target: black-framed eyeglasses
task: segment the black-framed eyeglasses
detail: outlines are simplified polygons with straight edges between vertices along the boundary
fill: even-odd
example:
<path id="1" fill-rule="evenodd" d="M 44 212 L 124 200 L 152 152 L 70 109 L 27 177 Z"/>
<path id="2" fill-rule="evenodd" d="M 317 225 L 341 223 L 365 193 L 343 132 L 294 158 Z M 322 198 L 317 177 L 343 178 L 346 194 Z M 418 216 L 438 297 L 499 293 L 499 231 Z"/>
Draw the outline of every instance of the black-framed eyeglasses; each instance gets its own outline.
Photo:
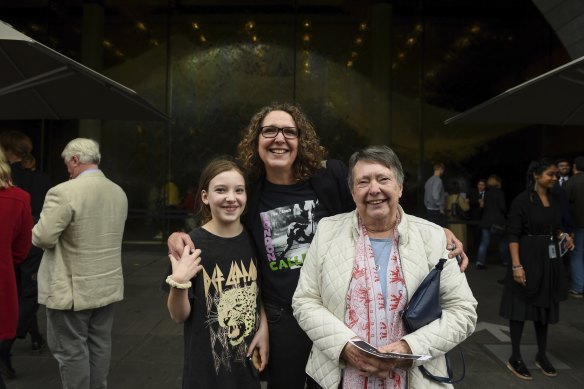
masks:
<path id="1" fill-rule="evenodd" d="M 265 126 L 260 128 L 260 132 L 263 137 L 268 138 L 273 138 L 277 137 L 278 133 L 282 132 L 283 136 L 288 139 L 293 139 L 297 138 L 299 134 L 299 130 L 295 127 L 282 127 L 282 128 L 274 126 Z"/>

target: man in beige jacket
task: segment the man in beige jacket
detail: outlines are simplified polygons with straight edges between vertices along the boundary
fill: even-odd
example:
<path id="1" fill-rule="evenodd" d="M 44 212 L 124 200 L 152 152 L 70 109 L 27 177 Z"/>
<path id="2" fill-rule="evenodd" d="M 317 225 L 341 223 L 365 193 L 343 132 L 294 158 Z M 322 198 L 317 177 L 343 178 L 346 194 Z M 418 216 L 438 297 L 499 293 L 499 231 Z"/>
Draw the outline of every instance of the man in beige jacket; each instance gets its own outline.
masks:
<path id="1" fill-rule="evenodd" d="M 111 354 L 111 331 L 113 323 L 113 303 L 123 299 L 123 278 L 121 262 L 121 244 L 127 212 L 127 197 L 120 187 L 105 177 L 98 167 L 101 157 L 98 143 L 90 139 L 78 138 L 68 143 L 61 155 L 69 172 L 70 180 L 54 187 L 47 193 L 39 221 L 33 229 L 33 244 L 45 250 L 38 273 L 39 303 L 47 306 L 47 338 L 49 347 L 59 364 L 63 388 L 106 388 Z"/>

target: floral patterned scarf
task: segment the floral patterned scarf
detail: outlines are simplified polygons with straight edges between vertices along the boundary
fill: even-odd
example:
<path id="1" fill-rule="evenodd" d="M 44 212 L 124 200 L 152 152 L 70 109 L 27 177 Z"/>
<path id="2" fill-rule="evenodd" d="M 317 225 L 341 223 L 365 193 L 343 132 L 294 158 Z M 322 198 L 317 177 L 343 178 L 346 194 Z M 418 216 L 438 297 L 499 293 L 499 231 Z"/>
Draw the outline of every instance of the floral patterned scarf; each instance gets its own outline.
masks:
<path id="1" fill-rule="evenodd" d="M 398 213 L 394 236 L 393 245 L 387 269 L 387 285 L 381 285 L 377 271 L 373 252 L 368 234 L 360 219 L 358 223 L 359 229 L 359 238 L 356 249 L 356 255 L 352 272 L 352 277 L 346 297 L 346 305 L 345 324 L 361 338 L 374 346 L 378 347 L 392 343 L 401 339 L 406 333 L 400 314 L 407 302 L 407 296 L 405 282 L 402 272 L 398 246 L 399 238 L 397 227 L 400 221 Z M 343 384 L 343 389 L 404 389 L 406 385 L 406 371 L 399 369 L 392 370 L 388 378 L 364 377 L 358 374 L 358 369 L 348 364 L 344 371 Z M 386 288 L 387 307 L 385 307 L 384 300 L 381 288 Z"/>

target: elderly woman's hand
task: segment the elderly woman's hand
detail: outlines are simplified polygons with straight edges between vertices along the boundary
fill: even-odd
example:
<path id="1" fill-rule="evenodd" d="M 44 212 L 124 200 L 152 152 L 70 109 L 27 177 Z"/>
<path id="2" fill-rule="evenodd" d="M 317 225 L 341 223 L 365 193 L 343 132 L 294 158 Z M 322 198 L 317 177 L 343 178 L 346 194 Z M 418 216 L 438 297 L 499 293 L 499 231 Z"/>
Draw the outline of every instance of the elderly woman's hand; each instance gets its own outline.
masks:
<path id="1" fill-rule="evenodd" d="M 384 346 L 378 348 L 379 351 L 385 353 L 392 353 L 411 354 L 412 351 L 408 343 L 402 340 L 395 342 L 388 345 Z M 406 368 L 410 367 L 412 365 L 413 361 L 409 359 L 397 359 L 395 367 Z"/>
<path id="2" fill-rule="evenodd" d="M 469 260 L 466 254 L 465 254 L 463 245 L 461 241 L 448 229 L 444 227 L 444 232 L 446 236 L 447 245 L 446 249 L 450 251 L 448 257 L 453 258 L 459 255 L 461 259 L 459 263 L 460 271 L 464 272 L 468 266 Z"/>
<path id="3" fill-rule="evenodd" d="M 379 378 L 387 378 L 389 374 L 390 370 L 400 367 L 407 367 L 411 365 L 412 360 L 392 359 L 384 359 L 376 357 L 361 350 L 355 346 L 351 342 L 347 342 L 341 354 L 341 358 L 348 364 L 352 365 L 359 370 L 360 374 L 364 376 L 375 376 Z M 409 350 L 409 346 L 404 342 L 407 348 L 397 344 L 403 341 L 399 341 L 378 349 L 381 352 L 389 352 L 387 348 L 391 348 L 393 352 L 407 353 L 406 349 Z"/>

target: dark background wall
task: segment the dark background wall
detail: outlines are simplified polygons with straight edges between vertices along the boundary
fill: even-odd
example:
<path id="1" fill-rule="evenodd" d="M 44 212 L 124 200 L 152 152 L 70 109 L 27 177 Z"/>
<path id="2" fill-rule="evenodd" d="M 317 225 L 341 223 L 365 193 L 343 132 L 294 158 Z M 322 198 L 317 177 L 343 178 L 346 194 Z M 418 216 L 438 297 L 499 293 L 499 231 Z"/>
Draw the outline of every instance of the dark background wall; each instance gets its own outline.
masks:
<path id="1" fill-rule="evenodd" d="M 443 160 L 447 166 L 446 181 L 459 180 L 467 190 L 479 178 L 494 173 L 501 175 L 508 198 L 522 189 L 527 161 L 544 155 L 573 157 L 582 153 L 583 137 L 580 128 L 529 125 L 480 126 L 444 125 L 443 121 L 537 75 L 570 61 L 570 57 L 543 14 L 530 0 L 463 1 L 459 0 L 405 1 L 308 0 L 304 1 L 108 1 L 4 1 L 0 5 L 0 18 L 31 37 L 76 60 L 87 60 L 87 53 L 100 53 L 90 66 L 97 67 L 105 75 L 133 89 L 173 118 L 170 123 L 100 121 L 93 133 L 102 145 L 102 168 L 127 191 L 132 209 L 148 209 L 150 193 L 171 177 L 183 195 L 189 185 L 195 184 L 201 168 L 209 158 L 223 153 L 233 154 L 242 132 L 254 112 L 272 101 L 291 101 L 301 105 L 314 122 L 330 156 L 346 160 L 355 149 L 369 143 L 386 143 L 395 149 L 404 163 L 407 179 L 403 205 L 411 213 L 421 213 L 422 188 L 434 161 Z M 84 131 L 86 122 L 40 121 L 0 121 L 0 128 L 19 128 L 32 136 L 39 166 L 59 182 L 67 178 L 59 155 L 66 142 Z M 96 23 L 104 29 L 87 29 Z"/>

